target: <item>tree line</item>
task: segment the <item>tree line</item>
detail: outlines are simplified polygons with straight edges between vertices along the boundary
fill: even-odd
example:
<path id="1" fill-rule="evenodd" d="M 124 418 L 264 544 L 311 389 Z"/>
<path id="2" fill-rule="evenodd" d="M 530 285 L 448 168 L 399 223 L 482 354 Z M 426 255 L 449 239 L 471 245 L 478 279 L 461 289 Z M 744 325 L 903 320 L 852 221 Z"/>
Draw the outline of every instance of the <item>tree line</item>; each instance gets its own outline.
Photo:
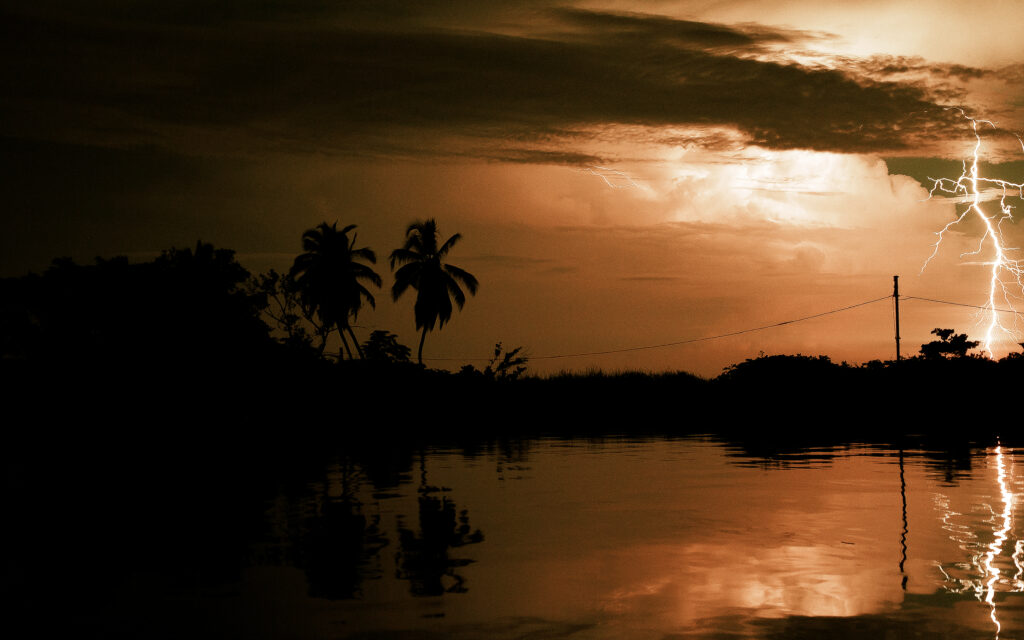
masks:
<path id="1" fill-rule="evenodd" d="M 283 276 L 272 270 L 255 278 L 255 290 L 264 295 L 272 302 L 266 313 L 286 335 L 286 342 L 313 346 L 323 356 L 329 335 L 335 331 L 341 339 L 339 357 L 402 360 L 408 358 L 407 349 L 388 331 L 375 331 L 365 345 L 361 345 L 351 328 L 364 304 L 375 309 L 376 299 L 370 287 L 382 288 L 382 277 L 370 266 L 377 263 L 376 253 L 370 247 L 357 247 L 356 225 L 348 225 L 339 230 L 336 223 L 329 225 L 324 222 L 302 234 L 303 253 L 296 257 L 288 273 Z M 389 264 L 395 276 L 390 296 L 396 301 L 411 289 L 416 292 L 414 310 L 415 327 L 420 333 L 417 362 L 421 364 L 427 332 L 442 328 L 450 319 L 455 305 L 461 310 L 466 303 L 466 291 L 475 296 L 479 286 L 476 276 L 444 260 L 462 237 L 458 232 L 443 242 L 436 220 L 412 222 L 407 228 L 403 245 L 390 253 Z"/>
<path id="2" fill-rule="evenodd" d="M 336 333 L 341 341 L 339 358 L 408 363 L 412 352 L 387 330 L 373 331 L 365 342 L 358 341 L 352 329 L 364 305 L 376 305 L 375 290 L 383 288 L 383 278 L 373 269 L 378 257 L 372 248 L 359 245 L 355 226 L 323 223 L 301 234 L 302 251 L 283 275 L 272 270 L 254 277 L 235 260 L 233 251 L 198 242 L 194 249 L 170 249 L 151 262 L 129 263 L 127 258 L 97 259 L 94 265 L 77 265 L 68 259 L 58 259 L 42 274 L 0 279 L 0 360 L 5 366 L 33 362 L 54 371 L 88 370 L 112 372 L 134 370 L 190 371 L 223 367 L 255 373 L 286 361 L 312 373 L 309 360 L 323 361 L 329 338 Z M 474 275 L 446 261 L 462 237 L 458 232 L 444 240 L 434 219 L 408 224 L 402 244 L 390 253 L 388 263 L 395 277 L 389 293 L 394 301 L 415 290 L 414 319 L 420 336 L 416 359 L 421 365 L 426 334 L 442 327 L 480 286 Z M 937 339 L 921 346 L 921 367 L 908 359 L 903 370 L 938 371 L 935 362 L 989 368 L 997 363 L 967 353 L 978 344 L 947 328 L 932 331 Z M 467 364 L 463 372 L 493 379 L 518 379 L 525 372 L 525 359 L 518 348 L 504 353 L 498 344 L 490 363 L 480 372 Z M 773 369 L 785 362 L 801 364 L 803 356 L 771 356 L 731 366 L 720 378 L 747 378 L 746 372 Z M 1024 354 L 1010 354 L 998 369 L 1018 371 Z M 873 361 L 859 367 L 872 372 L 891 368 L 897 363 Z"/>
<path id="3" fill-rule="evenodd" d="M 1024 352 L 995 361 L 968 354 L 977 344 L 947 328 L 932 331 L 936 339 L 921 346 L 921 357 L 853 366 L 833 363 L 826 356 L 776 355 L 748 359 L 710 380 L 683 373 L 568 373 L 541 378 L 524 376 L 525 362 L 518 348 L 504 353 L 498 344 L 490 363 L 481 371 L 467 365 L 458 375 L 410 364 L 410 350 L 387 331 L 375 331 L 361 343 L 352 330 L 359 313 L 384 285 L 372 249 L 360 245 L 354 227 L 322 224 L 302 234 L 302 250 L 286 273 L 251 274 L 235 260 L 234 252 L 200 242 L 194 248 L 170 249 L 152 261 L 139 263 L 119 257 L 84 266 L 59 258 L 43 273 L 0 279 L 0 378 L 11 397 L 39 412 L 57 413 L 52 423 L 73 419 L 90 407 L 104 416 L 115 410 L 125 425 L 142 413 L 167 425 L 198 424 L 193 414 L 217 407 L 223 424 L 240 425 L 291 419 L 296 398 L 345 396 L 344 417 L 352 429 L 379 408 L 395 412 L 394 397 L 403 397 L 407 406 L 426 406 L 458 396 L 477 427 L 480 415 L 506 429 L 522 429 L 529 407 L 544 411 L 545 424 L 592 419 L 607 425 L 635 425 L 638 416 L 662 408 L 684 418 L 676 427 L 684 430 L 691 403 L 720 407 L 723 420 L 756 421 L 764 414 L 787 412 L 802 420 L 835 413 L 833 406 L 848 407 L 847 421 L 895 397 L 932 398 L 941 389 L 943 403 L 924 403 L 925 410 L 949 410 L 950 387 L 962 398 L 1014 397 L 1024 376 Z M 461 236 L 441 237 L 434 220 L 409 224 L 403 243 L 388 256 L 395 280 L 390 292 L 394 300 L 415 290 L 414 318 L 420 331 L 419 360 L 427 332 L 440 328 L 479 286 L 474 276 L 445 262 Z M 322 356 L 334 332 L 343 342 L 338 352 L 345 362 L 335 367 Z M 452 413 L 444 410 L 429 420 L 447 429 Z M 325 402 L 318 411 L 332 416 L 337 407 Z M 515 380 L 513 385 L 488 383 Z"/>
<path id="4" fill-rule="evenodd" d="M 193 248 L 167 250 L 150 262 L 130 262 L 122 256 L 80 266 L 68 258 L 57 258 L 43 273 L 0 279 L 0 360 L 11 367 L 21 363 L 57 370 L 107 372 L 138 370 L 184 371 L 225 366 L 232 370 L 265 368 L 274 362 L 322 359 L 330 337 L 336 333 L 341 341 L 338 357 L 408 363 L 411 353 L 390 331 L 374 330 L 365 342 L 358 341 L 352 327 L 365 305 L 376 307 L 375 290 L 383 286 L 382 276 L 373 269 L 378 257 L 372 248 L 359 245 L 355 226 L 321 223 L 301 235 L 302 251 L 283 275 L 273 270 L 253 276 L 236 260 L 234 251 L 199 241 Z M 414 291 L 414 321 L 420 336 L 416 359 L 421 365 L 426 334 L 448 323 L 455 308 L 462 309 L 468 296 L 477 293 L 480 284 L 474 275 L 446 260 L 463 235 L 456 233 L 444 239 L 434 219 L 409 223 L 402 244 L 390 253 L 388 261 L 395 278 L 389 294 L 396 301 Z"/>

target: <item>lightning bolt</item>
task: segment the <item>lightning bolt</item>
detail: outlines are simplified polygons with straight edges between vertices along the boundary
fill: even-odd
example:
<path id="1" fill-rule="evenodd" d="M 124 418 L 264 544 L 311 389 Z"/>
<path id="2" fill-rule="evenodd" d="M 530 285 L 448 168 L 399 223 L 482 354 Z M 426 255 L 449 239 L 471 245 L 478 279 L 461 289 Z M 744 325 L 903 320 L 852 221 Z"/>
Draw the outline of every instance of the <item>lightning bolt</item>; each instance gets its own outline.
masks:
<path id="1" fill-rule="evenodd" d="M 639 188 L 639 185 L 625 172 L 615 169 L 604 167 L 594 165 L 586 168 L 586 172 L 598 177 L 602 179 L 606 185 L 614 189 L 618 189 Z"/>
<path id="2" fill-rule="evenodd" d="M 991 245 L 993 260 L 979 263 L 990 267 L 987 308 L 989 319 L 983 342 L 983 348 L 990 358 L 994 358 L 992 346 L 999 332 L 1016 339 L 1018 331 L 1006 327 L 999 320 L 997 306 L 1004 306 L 1013 311 L 1015 328 L 1021 316 L 1013 302 L 1024 300 L 1024 263 L 1010 255 L 1019 249 L 1008 247 L 1003 235 L 1003 223 L 1013 220 L 1011 206 L 1005 201 L 1015 193 L 1024 200 L 1024 184 L 981 176 L 979 172 L 979 157 L 982 145 L 979 124 L 997 128 L 992 121 L 969 117 L 962 109 L 957 109 L 971 124 L 975 141 L 970 161 L 964 159 L 961 176 L 955 180 L 947 178 L 933 179 L 928 200 L 939 192 L 954 196 L 967 207 L 940 231 L 932 252 L 922 267 L 922 272 L 936 255 L 946 233 L 973 215 L 983 223 L 985 230 L 976 250 L 963 253 L 960 257 L 982 254 L 986 244 Z M 989 214 L 982 209 L 982 202 L 997 198 L 999 202 L 999 213 Z M 1023 151 L 1024 142 L 1017 136 Z"/>

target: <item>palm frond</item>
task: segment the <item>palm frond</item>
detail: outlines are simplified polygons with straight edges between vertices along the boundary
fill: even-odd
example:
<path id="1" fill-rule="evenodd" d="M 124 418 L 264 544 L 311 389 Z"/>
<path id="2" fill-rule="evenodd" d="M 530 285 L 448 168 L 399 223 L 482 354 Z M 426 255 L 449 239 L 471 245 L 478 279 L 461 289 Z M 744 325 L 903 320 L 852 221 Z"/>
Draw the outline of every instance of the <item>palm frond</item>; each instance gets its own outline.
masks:
<path id="1" fill-rule="evenodd" d="M 423 253 L 423 239 L 422 228 L 426 223 L 419 221 L 415 221 L 407 227 L 405 235 L 405 240 L 403 245 L 403 249 L 410 250 L 414 250 L 419 253 Z"/>
<path id="2" fill-rule="evenodd" d="M 395 282 L 392 288 L 392 299 L 396 300 L 411 286 L 417 290 L 419 287 L 420 274 L 422 271 L 423 263 L 415 262 L 409 262 L 398 269 L 395 273 Z"/>
<path id="3" fill-rule="evenodd" d="M 391 293 L 393 301 L 397 301 L 411 285 L 411 281 L 396 281 L 392 287 Z"/>
<path id="4" fill-rule="evenodd" d="M 378 274 L 369 267 L 365 265 L 357 263 L 353 263 L 351 266 L 352 277 L 359 279 L 366 280 L 378 287 L 382 287 L 382 280 L 379 274 Z"/>
<path id="5" fill-rule="evenodd" d="M 455 246 L 461 238 L 461 233 L 457 233 L 452 236 L 438 249 L 437 254 L 441 259 L 449 252 L 451 248 Z"/>
<path id="6" fill-rule="evenodd" d="M 371 263 L 376 263 L 376 253 L 371 249 L 367 247 L 350 250 L 352 260 L 365 260 Z"/>
<path id="7" fill-rule="evenodd" d="M 448 292 L 455 301 L 460 310 L 464 307 L 466 300 L 465 295 L 457 282 L 451 278 L 446 278 L 445 281 Z"/>
<path id="8" fill-rule="evenodd" d="M 440 327 L 443 328 L 444 324 L 450 320 L 452 314 L 453 308 L 450 298 L 446 294 L 438 299 L 438 318 Z"/>
<path id="9" fill-rule="evenodd" d="M 425 221 L 415 221 L 409 224 L 405 232 L 406 238 L 410 237 L 414 235 L 419 235 L 419 230 L 425 225 Z"/>
<path id="10" fill-rule="evenodd" d="M 391 268 L 394 269 L 396 265 L 418 261 L 423 257 L 421 253 L 405 248 L 393 250 L 390 256 L 389 260 Z"/>
<path id="11" fill-rule="evenodd" d="M 453 265 L 446 264 L 444 267 L 445 272 L 449 274 L 453 278 L 468 289 L 471 294 L 475 295 L 479 286 L 477 279 L 471 274 L 460 268 Z"/>
<path id="12" fill-rule="evenodd" d="M 375 309 L 375 299 L 372 293 L 368 290 L 362 284 L 357 284 L 359 294 L 364 297 L 371 307 Z M 352 314 L 353 318 L 357 317 L 359 309 L 357 305 L 353 310 Z"/>

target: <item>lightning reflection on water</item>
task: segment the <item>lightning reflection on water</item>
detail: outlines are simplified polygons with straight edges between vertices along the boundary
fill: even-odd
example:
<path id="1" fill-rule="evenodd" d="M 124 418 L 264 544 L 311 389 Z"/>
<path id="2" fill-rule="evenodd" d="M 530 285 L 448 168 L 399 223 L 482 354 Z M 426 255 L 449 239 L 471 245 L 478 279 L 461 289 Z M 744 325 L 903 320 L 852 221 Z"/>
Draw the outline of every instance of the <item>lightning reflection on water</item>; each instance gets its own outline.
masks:
<path id="1" fill-rule="evenodd" d="M 1010 485 L 1010 476 L 1002 447 L 997 445 L 990 453 L 994 458 L 997 474 L 996 481 L 1002 506 L 999 512 L 989 504 L 983 505 L 992 515 L 984 521 L 992 526 L 992 540 L 986 545 L 980 544 L 979 537 L 969 525 L 957 523 L 958 517 L 964 515 L 951 509 L 948 498 L 940 495 L 936 497 L 936 505 L 942 513 L 943 528 L 949 533 L 950 539 L 958 543 L 960 548 L 971 553 L 970 562 L 948 566 L 938 564 L 938 568 L 945 578 L 945 589 L 952 593 L 969 593 L 988 605 L 991 620 L 995 628 L 995 639 L 999 638 L 1002 628 L 998 615 L 997 592 L 1024 592 L 1024 540 L 1016 539 L 1010 559 L 1017 571 L 1013 577 L 1004 574 L 996 564 L 1003 554 L 1004 546 L 1012 531 L 1015 496 Z"/>

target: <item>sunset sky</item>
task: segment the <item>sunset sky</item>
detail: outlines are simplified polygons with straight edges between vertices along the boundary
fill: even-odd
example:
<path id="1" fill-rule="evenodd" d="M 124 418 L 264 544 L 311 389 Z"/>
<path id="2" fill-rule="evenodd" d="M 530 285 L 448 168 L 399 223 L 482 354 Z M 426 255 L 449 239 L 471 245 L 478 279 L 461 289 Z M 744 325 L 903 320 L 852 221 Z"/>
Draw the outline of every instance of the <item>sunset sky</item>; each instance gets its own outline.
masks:
<path id="1" fill-rule="evenodd" d="M 165 248 L 193 246 L 198 239 L 233 249 L 250 272 L 287 268 L 301 248 L 301 232 L 323 221 L 358 225 L 358 244 L 376 249 L 385 287 L 356 323 L 360 339 L 376 328 L 392 330 L 409 346 L 417 345 L 411 299 L 391 303 L 386 258 L 414 219 L 436 218 L 443 234 L 463 233 L 449 260 L 478 276 L 481 290 L 444 329 L 427 337 L 424 358 L 455 358 L 429 364 L 453 367 L 488 355 L 495 342 L 526 348 L 534 373 L 600 368 L 683 369 L 706 375 L 759 353 L 804 353 L 857 362 L 894 356 L 891 302 L 783 327 L 695 344 L 571 358 L 545 356 L 641 347 L 737 331 L 843 307 L 891 294 L 894 273 L 904 294 L 981 305 L 987 302 L 988 255 L 964 256 L 982 240 L 982 224 L 969 222 L 951 233 L 923 273 L 938 231 L 961 211 L 950 197 L 927 200 L 930 178 L 958 177 L 975 141 L 965 114 L 994 122 L 981 128 L 985 175 L 1024 183 L 1024 50 L 1019 43 L 1024 4 L 1009 0 L 972 3 L 932 0 L 825 3 L 817 1 L 470 1 L 186 0 L 42 0 L 0 4 L 3 161 L 0 276 L 40 271 L 56 256 L 152 258 Z M 914 353 L 935 326 L 982 335 L 974 310 L 907 300 L 902 307 L 904 353 Z M 1010 246 L 1024 246 L 1024 233 L 1007 224 Z M 995 356 L 1020 348 L 1007 336 Z"/>

